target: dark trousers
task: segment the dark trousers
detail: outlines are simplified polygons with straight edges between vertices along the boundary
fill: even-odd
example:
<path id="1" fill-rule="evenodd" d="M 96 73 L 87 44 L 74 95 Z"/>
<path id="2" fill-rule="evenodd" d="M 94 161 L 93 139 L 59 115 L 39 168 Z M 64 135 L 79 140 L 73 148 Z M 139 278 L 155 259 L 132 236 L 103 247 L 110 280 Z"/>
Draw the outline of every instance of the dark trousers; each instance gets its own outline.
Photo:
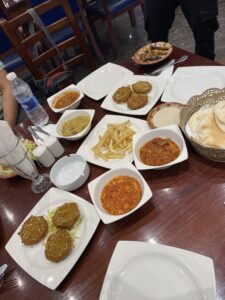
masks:
<path id="1" fill-rule="evenodd" d="M 145 27 L 148 35 L 148 39 L 153 42 L 160 41 L 168 41 L 168 37 L 169 31 L 173 23 L 175 16 L 175 11 L 178 6 L 180 6 L 187 21 L 193 33 L 195 41 L 195 53 L 210 59 L 214 59 L 215 55 L 214 50 L 214 32 L 218 29 L 217 14 L 218 13 L 217 0 L 146 0 L 146 12 Z M 185 42 L 185 35 L 184 37 L 183 36 Z"/>

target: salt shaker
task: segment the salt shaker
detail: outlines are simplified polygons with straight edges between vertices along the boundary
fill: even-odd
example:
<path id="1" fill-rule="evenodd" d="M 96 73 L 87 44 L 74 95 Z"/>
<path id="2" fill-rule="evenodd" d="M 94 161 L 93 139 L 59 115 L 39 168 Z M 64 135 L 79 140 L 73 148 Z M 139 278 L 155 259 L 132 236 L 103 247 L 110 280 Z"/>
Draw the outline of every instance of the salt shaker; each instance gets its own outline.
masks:
<path id="1" fill-rule="evenodd" d="M 50 152 L 51 152 L 53 156 L 57 158 L 57 157 L 61 156 L 64 152 L 64 148 L 63 147 L 56 137 L 50 136 L 48 136 L 45 140 L 45 145 Z"/>
<path id="2" fill-rule="evenodd" d="M 48 167 L 52 165 L 55 161 L 55 159 L 51 152 L 49 151 L 45 145 L 40 145 L 33 150 L 33 154 L 38 161 L 45 167 Z"/>

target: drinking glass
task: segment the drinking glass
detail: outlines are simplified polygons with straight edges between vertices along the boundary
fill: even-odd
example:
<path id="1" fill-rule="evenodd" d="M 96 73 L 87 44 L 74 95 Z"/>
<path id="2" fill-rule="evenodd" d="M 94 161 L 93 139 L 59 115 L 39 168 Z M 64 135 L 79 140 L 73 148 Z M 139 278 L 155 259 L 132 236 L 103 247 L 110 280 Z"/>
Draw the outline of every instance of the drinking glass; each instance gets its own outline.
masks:
<path id="1" fill-rule="evenodd" d="M 4 156 L 0 157 L 0 163 L 11 168 L 15 173 L 23 177 L 32 181 L 31 188 L 34 193 L 40 193 L 45 191 L 51 186 L 51 182 L 48 174 L 39 174 L 37 169 L 34 163 L 28 155 L 28 154 L 22 143 L 18 137 L 15 146 L 7 153 Z"/>

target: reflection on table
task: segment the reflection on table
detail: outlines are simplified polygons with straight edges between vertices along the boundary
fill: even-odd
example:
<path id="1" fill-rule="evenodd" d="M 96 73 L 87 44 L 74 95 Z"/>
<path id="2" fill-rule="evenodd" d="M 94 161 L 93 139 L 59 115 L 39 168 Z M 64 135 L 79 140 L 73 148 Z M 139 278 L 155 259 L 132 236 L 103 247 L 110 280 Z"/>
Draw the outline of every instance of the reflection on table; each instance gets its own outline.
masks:
<path id="1" fill-rule="evenodd" d="M 5 245 L 19 225 L 40 199 L 40 195 L 33 195 L 30 189 L 30 182 L 18 176 L 9 180 L 1 181 L 0 187 L 1 203 L 1 217 L 0 221 L 1 243 L 1 261 L 9 265 L 11 270 L 7 278 L 16 280 L 16 284 L 2 294 L 6 300 L 15 297 L 22 299 L 73 299 L 80 300 L 99 299 L 102 286 L 108 265 L 117 242 L 121 240 L 140 241 L 151 243 L 163 244 L 195 252 L 212 258 L 215 268 L 218 299 L 225 299 L 225 272 L 224 243 L 225 229 L 224 206 L 224 164 L 207 160 L 198 155 L 187 142 L 189 156 L 187 160 L 168 169 L 144 171 L 140 172 L 150 186 L 153 196 L 146 204 L 132 214 L 123 219 L 109 225 L 105 225 L 101 222 L 85 250 L 74 267 L 55 291 L 50 290 L 38 283 L 16 264 L 4 249 Z M 90 163 L 90 174 L 88 182 L 73 193 L 91 202 L 86 184 L 107 171 L 103 168 Z M 92 125 L 92 129 L 102 118 L 107 113 L 100 107 L 100 103 L 85 96 L 81 103 L 80 109 L 88 108 L 96 111 Z M 188 53 L 189 59 L 181 66 L 216 65 L 212 61 Z M 137 75 L 155 70 L 156 66 L 141 68 L 133 64 L 131 60 L 127 60 L 122 65 L 130 69 Z M 65 154 L 75 153 L 84 139 L 77 141 L 62 141 L 65 148 Z M 175 48 L 171 58 L 177 58 L 187 53 L 181 49 Z M 16 131 L 25 133 L 25 128 L 31 123 L 25 122 L 20 126 L 16 127 Z M 56 123 L 60 116 L 49 111 L 51 121 Z M 140 116 L 137 118 L 145 120 L 147 116 Z M 50 170 L 42 168 L 41 173 Z"/>

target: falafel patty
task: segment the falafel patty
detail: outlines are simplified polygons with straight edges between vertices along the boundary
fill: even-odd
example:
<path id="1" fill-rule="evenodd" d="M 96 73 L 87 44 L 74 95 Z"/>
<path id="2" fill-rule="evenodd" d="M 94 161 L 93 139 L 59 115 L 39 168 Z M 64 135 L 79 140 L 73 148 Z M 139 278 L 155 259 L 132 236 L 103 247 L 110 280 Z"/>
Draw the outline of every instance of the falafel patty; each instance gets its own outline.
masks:
<path id="1" fill-rule="evenodd" d="M 76 203 L 72 202 L 73 203 L 66 203 L 57 208 L 52 218 L 52 221 L 55 226 L 61 228 L 71 229 L 72 227 L 80 217 L 80 213 L 78 207 Z"/>
<path id="2" fill-rule="evenodd" d="M 131 97 L 128 99 L 127 104 L 128 108 L 132 109 L 133 110 L 141 108 L 147 104 L 148 100 L 148 96 L 146 95 L 133 93 Z"/>
<path id="3" fill-rule="evenodd" d="M 119 88 L 118 88 L 115 93 L 114 93 L 112 97 L 115 102 L 119 103 L 126 102 L 131 95 L 132 94 L 132 90 L 131 90 L 130 86 L 124 86 Z"/>
<path id="4" fill-rule="evenodd" d="M 21 236 L 22 242 L 26 245 L 32 245 L 37 243 L 38 242 L 43 238 L 44 238 L 47 233 L 48 229 L 48 224 L 46 220 L 45 220 L 43 216 L 30 216 L 24 223 L 22 226 L 20 233 L 19 231 L 20 238 Z"/>
<path id="5" fill-rule="evenodd" d="M 132 85 L 132 90 L 133 88 L 134 93 L 146 94 L 150 92 L 152 88 L 152 85 L 147 81 L 139 81 L 137 82 Z"/>
<path id="6" fill-rule="evenodd" d="M 58 229 L 56 232 L 50 235 L 47 241 L 45 251 L 45 255 L 47 259 L 54 262 L 58 262 L 62 260 L 67 257 L 70 252 L 72 248 L 72 239 L 68 232 L 64 229 Z"/>

